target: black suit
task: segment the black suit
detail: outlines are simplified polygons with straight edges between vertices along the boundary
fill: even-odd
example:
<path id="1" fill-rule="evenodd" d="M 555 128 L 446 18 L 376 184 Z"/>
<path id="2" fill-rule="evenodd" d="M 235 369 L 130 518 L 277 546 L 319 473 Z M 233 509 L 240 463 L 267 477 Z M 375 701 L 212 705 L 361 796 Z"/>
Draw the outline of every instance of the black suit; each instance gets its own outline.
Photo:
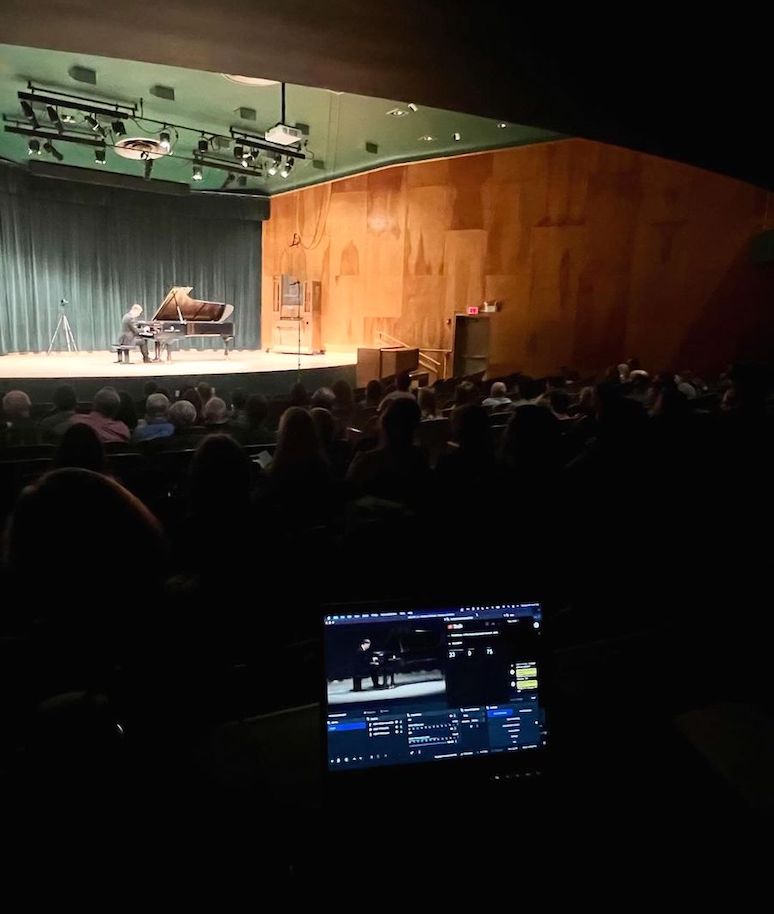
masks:
<path id="1" fill-rule="evenodd" d="M 353 678 L 353 691 L 362 691 L 362 678 L 370 675 L 372 682 L 374 688 L 378 688 L 378 667 L 372 664 L 373 653 L 370 647 L 364 652 L 360 646 L 358 646 L 355 659 Z"/>
<path id="2" fill-rule="evenodd" d="M 144 360 L 149 362 L 147 341 L 140 334 L 134 316 L 128 311 L 122 318 L 122 332 L 118 344 L 120 346 L 126 346 L 137 345 L 141 352 Z"/>

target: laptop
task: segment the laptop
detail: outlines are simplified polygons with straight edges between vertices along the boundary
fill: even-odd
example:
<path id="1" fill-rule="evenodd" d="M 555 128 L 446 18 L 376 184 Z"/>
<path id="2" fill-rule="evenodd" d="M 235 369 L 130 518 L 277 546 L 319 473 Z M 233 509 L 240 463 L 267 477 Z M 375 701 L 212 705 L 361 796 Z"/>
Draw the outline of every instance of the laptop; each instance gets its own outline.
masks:
<path id="1" fill-rule="evenodd" d="M 324 762 L 329 784 L 370 776 L 412 778 L 421 773 L 436 781 L 445 774 L 457 776 L 461 768 L 495 779 L 540 772 L 548 744 L 543 655 L 543 608 L 537 601 L 436 606 L 328 606 L 324 616 L 324 666 L 323 729 Z"/>

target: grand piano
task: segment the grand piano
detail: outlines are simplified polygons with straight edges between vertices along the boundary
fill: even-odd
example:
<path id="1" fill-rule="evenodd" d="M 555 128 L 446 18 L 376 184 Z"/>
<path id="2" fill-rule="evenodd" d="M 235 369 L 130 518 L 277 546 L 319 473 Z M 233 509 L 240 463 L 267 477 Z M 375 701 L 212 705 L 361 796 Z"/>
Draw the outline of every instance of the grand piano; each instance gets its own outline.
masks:
<path id="1" fill-rule="evenodd" d="M 218 336 L 223 338 L 226 357 L 234 340 L 234 324 L 230 319 L 234 309 L 233 305 L 194 299 L 189 296 L 194 287 L 172 287 L 150 320 L 136 322 L 140 335 L 156 342 L 166 344 L 167 360 L 171 360 L 171 347 L 182 339 Z"/>

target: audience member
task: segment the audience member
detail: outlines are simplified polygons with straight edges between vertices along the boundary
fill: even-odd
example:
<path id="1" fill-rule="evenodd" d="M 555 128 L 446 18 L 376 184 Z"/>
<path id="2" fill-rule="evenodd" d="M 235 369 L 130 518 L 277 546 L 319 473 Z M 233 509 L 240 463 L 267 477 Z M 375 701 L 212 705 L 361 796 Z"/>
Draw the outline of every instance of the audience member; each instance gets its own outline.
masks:
<path id="1" fill-rule="evenodd" d="M 378 447 L 370 451 L 359 452 L 354 458 L 350 466 L 347 477 L 357 495 L 369 495 L 418 507 L 428 496 L 429 468 L 425 454 L 413 444 L 414 435 L 420 422 L 420 410 L 414 396 L 396 398 L 384 406 L 381 417 L 381 439 Z"/>
<path id="2" fill-rule="evenodd" d="M 115 419 L 124 422 L 131 434 L 138 425 L 138 419 L 135 404 L 127 392 L 121 391 L 119 394 L 121 404 Z"/>
<path id="3" fill-rule="evenodd" d="M 333 391 L 327 387 L 319 387 L 312 395 L 310 403 L 310 408 L 323 408 L 332 411 L 336 402 L 336 397 Z"/>
<path id="4" fill-rule="evenodd" d="M 10 447 L 35 445 L 40 442 L 40 433 L 38 427 L 30 417 L 31 403 L 29 396 L 25 392 L 18 390 L 12 390 L 5 394 L 2 401 L 4 420 L 4 425 L 0 433 L 0 446 Z"/>
<path id="5" fill-rule="evenodd" d="M 267 482 L 260 503 L 263 510 L 268 513 L 278 528 L 286 532 L 294 532 L 327 522 L 333 509 L 332 471 L 323 449 L 313 418 L 305 408 L 291 406 L 281 417 L 275 454 L 267 472 Z"/>
<path id="6" fill-rule="evenodd" d="M 370 408 L 378 408 L 383 396 L 383 388 L 381 382 L 376 379 L 372 379 L 367 383 L 365 391 L 365 398 L 358 404 L 359 408 L 365 409 Z"/>
<path id="7" fill-rule="evenodd" d="M 507 386 L 501 381 L 497 381 L 492 384 L 489 396 L 482 401 L 482 406 L 486 408 L 499 408 L 504 407 L 509 408 L 513 406 L 511 399 L 507 395 Z"/>
<path id="8" fill-rule="evenodd" d="M 59 444 L 54 460 L 55 468 L 80 468 L 103 474 L 107 473 L 106 459 L 103 445 L 94 428 L 84 423 L 69 424 Z"/>
<path id="9" fill-rule="evenodd" d="M 73 423 L 85 423 L 93 428 L 102 443 L 115 443 L 128 442 L 131 435 L 126 424 L 117 418 L 121 406 L 121 402 L 118 392 L 112 387 L 102 387 L 95 395 L 93 411 L 86 415 L 77 415 L 72 419 Z"/>
<path id="10" fill-rule="evenodd" d="M 437 411 L 437 400 L 435 390 L 429 386 L 425 386 L 418 389 L 417 400 L 421 414 L 421 421 L 434 420 L 440 418 Z"/>
<path id="11" fill-rule="evenodd" d="M 503 463 L 508 468 L 516 472 L 518 479 L 532 484 L 558 470 L 562 461 L 560 424 L 550 409 L 536 405 L 525 405 L 515 409 L 506 427 L 501 446 Z"/>
<path id="12" fill-rule="evenodd" d="M 569 413 L 571 401 L 569 395 L 563 390 L 553 389 L 548 396 L 548 404 L 551 411 L 556 418 L 561 421 L 568 421 L 572 422 L 573 420 Z"/>
<path id="13" fill-rule="evenodd" d="M 245 424 L 240 431 L 241 439 L 247 444 L 270 444 L 276 441 L 277 434 L 268 427 L 268 402 L 262 394 L 251 394 L 247 399 L 245 413 Z"/>
<path id="14" fill-rule="evenodd" d="M 137 426 L 132 435 L 132 441 L 139 443 L 172 436 L 175 432 L 175 427 L 169 419 L 169 410 L 170 406 L 168 398 L 159 392 L 148 396 L 146 404 L 146 419 L 144 423 Z"/>
<path id="15" fill-rule="evenodd" d="M 39 424 L 41 431 L 46 438 L 56 440 L 60 439 L 67 429 L 76 413 L 77 399 L 74 388 L 69 385 L 61 385 L 56 388 L 53 395 L 53 411 L 42 419 Z"/>
<path id="16" fill-rule="evenodd" d="M 490 422 L 485 409 L 475 404 L 469 404 L 455 409 L 451 419 L 452 431 L 452 438 L 456 446 L 448 453 L 441 456 L 436 467 L 436 472 L 441 493 L 455 493 L 453 501 L 464 494 L 468 496 L 474 488 L 480 497 L 482 483 L 493 481 L 495 459 Z M 479 501 L 479 508 L 483 506 Z"/>
<path id="17" fill-rule="evenodd" d="M 196 423 L 196 409 L 193 403 L 187 400 L 180 400 L 170 406 L 168 412 L 169 420 L 174 428 L 174 437 L 185 436 L 190 428 Z"/>
<path id="18" fill-rule="evenodd" d="M 201 424 L 203 420 L 203 405 L 201 397 L 197 389 L 193 387 L 187 387 L 181 393 L 180 400 L 188 401 L 194 406 L 196 413 L 196 420 L 194 424 Z"/>
<path id="19" fill-rule="evenodd" d="M 214 396 L 213 388 L 207 382 L 200 382 L 196 385 L 196 389 L 200 397 L 202 405 L 202 409 L 206 406 L 207 402 Z"/>
<path id="20" fill-rule="evenodd" d="M 291 406 L 306 408 L 309 404 L 309 395 L 303 383 L 297 382 L 291 389 L 290 393 L 289 404 Z"/>
<path id="21" fill-rule="evenodd" d="M 344 479 L 351 454 L 351 445 L 338 434 L 339 429 L 335 418 L 328 410 L 320 408 L 313 408 L 310 413 L 319 437 L 323 451 L 327 458 L 336 479 Z"/>
<path id="22" fill-rule="evenodd" d="M 469 404 L 477 403 L 479 399 L 478 387 L 470 381 L 463 381 L 457 387 L 455 393 L 454 406 L 457 408 Z"/>
<path id="23" fill-rule="evenodd" d="M 229 418 L 228 409 L 224 400 L 218 397 L 211 397 L 204 403 L 204 424 L 209 428 L 217 427 L 225 430 L 229 423 Z"/>
<path id="24" fill-rule="evenodd" d="M 698 395 L 697 391 L 689 380 L 691 372 L 687 370 L 675 375 L 674 379 L 677 386 L 677 390 L 689 400 L 695 399 Z"/>
<path id="25" fill-rule="evenodd" d="M 246 411 L 247 395 L 243 389 L 236 389 L 232 392 L 231 399 L 231 422 L 233 426 L 241 429 L 247 427 L 248 421 Z"/>
<path id="26" fill-rule="evenodd" d="M 380 410 L 384 409 L 385 405 L 396 399 L 414 399 L 414 395 L 411 392 L 411 376 L 409 372 L 405 371 L 398 374 L 395 379 L 395 388 L 384 396 L 380 405 Z"/>

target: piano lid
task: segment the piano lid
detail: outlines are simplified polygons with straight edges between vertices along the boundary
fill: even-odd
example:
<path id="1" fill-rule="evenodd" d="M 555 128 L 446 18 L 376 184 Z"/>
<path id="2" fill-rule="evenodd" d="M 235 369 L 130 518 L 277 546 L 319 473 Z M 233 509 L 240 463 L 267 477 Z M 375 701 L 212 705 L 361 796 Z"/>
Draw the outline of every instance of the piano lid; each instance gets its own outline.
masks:
<path id="1" fill-rule="evenodd" d="M 172 287 L 151 319 L 161 321 L 220 321 L 228 307 L 225 303 L 221 303 L 199 300 L 189 297 L 193 287 Z"/>

